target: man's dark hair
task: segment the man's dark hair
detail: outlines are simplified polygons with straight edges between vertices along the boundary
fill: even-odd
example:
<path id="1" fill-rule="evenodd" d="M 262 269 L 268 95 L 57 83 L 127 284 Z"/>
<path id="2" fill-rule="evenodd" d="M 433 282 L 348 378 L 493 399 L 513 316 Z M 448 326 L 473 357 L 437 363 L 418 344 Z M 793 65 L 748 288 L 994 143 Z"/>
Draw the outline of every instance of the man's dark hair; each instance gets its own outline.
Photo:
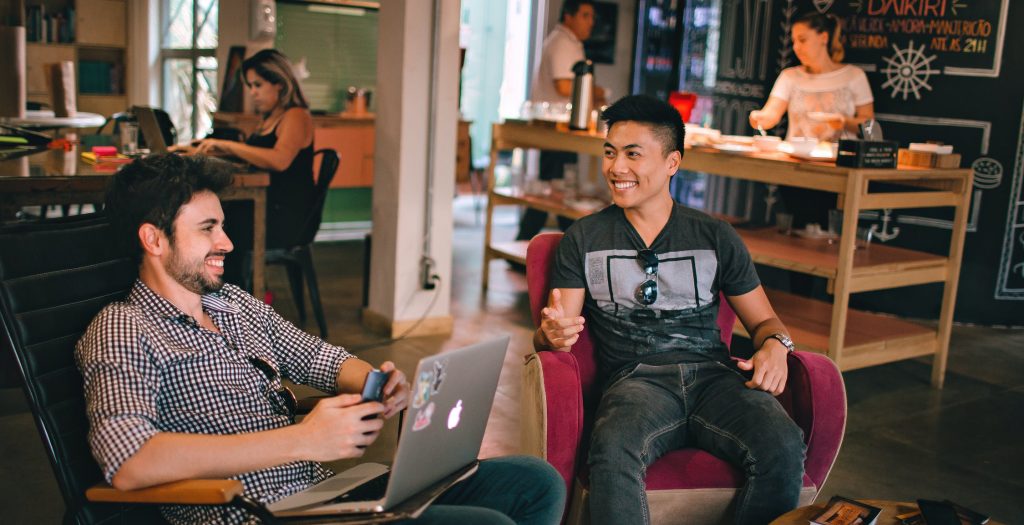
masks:
<path id="1" fill-rule="evenodd" d="M 137 232 L 142 223 L 150 223 L 161 229 L 173 241 L 174 232 L 173 225 L 181 207 L 192 199 L 194 194 L 204 191 L 219 192 L 231 184 L 232 176 L 229 164 L 211 160 L 201 156 L 184 156 L 173 154 L 158 154 L 135 160 L 127 165 L 114 176 L 107 189 L 105 199 L 106 211 L 120 242 L 130 243 L 135 247 L 132 251 L 137 261 L 141 260 L 142 250 L 138 243 Z"/>
<path id="2" fill-rule="evenodd" d="M 594 2 L 591 0 L 565 0 L 562 6 L 561 13 L 559 19 L 560 22 L 564 22 L 566 16 L 575 16 L 583 5 L 589 5 L 594 8 Z"/>
<path id="3" fill-rule="evenodd" d="M 665 155 L 677 149 L 683 155 L 684 147 L 685 129 L 680 113 L 668 103 L 647 95 L 630 95 L 620 99 L 606 109 L 603 113 L 603 120 L 607 123 L 609 130 L 618 122 L 631 121 L 648 125 L 662 143 Z"/>

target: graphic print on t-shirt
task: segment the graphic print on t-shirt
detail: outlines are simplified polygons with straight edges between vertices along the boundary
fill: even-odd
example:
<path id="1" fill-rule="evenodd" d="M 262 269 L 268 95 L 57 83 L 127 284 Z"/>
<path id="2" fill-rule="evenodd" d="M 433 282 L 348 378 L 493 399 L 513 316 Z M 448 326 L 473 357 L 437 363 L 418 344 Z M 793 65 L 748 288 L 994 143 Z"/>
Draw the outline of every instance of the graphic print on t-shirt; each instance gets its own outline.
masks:
<path id="1" fill-rule="evenodd" d="M 659 262 L 657 274 L 649 277 L 656 281 L 658 286 L 658 298 L 653 304 L 645 307 L 635 299 L 635 291 L 648 277 L 637 260 L 637 250 L 604 250 L 586 253 L 586 277 L 589 291 L 599 308 L 609 313 L 616 312 L 618 316 L 623 316 L 636 309 L 649 309 L 663 311 L 683 311 L 709 305 L 714 299 L 712 289 L 718 266 L 715 252 L 711 250 L 693 250 L 657 253 Z"/>

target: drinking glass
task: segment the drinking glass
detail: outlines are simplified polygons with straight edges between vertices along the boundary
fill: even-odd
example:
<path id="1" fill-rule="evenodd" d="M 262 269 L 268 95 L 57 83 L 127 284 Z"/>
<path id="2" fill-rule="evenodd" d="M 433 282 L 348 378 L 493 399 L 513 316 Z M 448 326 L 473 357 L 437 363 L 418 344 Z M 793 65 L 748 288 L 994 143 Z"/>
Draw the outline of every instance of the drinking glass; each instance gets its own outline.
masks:
<path id="1" fill-rule="evenodd" d="M 133 155 L 137 153 L 138 143 L 138 132 L 139 130 L 138 123 L 129 121 L 120 123 L 120 140 L 122 153 L 125 155 Z"/>
<path id="2" fill-rule="evenodd" d="M 842 235 L 844 210 L 840 209 L 831 209 L 828 213 L 828 233 L 837 237 Z"/>
<path id="3" fill-rule="evenodd" d="M 578 167 L 575 163 L 564 164 L 563 173 L 563 196 L 564 200 L 569 201 L 575 200 L 577 195 L 578 173 Z"/>
<path id="4" fill-rule="evenodd" d="M 793 214 L 789 213 L 780 213 L 775 214 L 776 220 L 776 224 L 778 232 L 785 235 L 790 235 L 792 232 Z"/>

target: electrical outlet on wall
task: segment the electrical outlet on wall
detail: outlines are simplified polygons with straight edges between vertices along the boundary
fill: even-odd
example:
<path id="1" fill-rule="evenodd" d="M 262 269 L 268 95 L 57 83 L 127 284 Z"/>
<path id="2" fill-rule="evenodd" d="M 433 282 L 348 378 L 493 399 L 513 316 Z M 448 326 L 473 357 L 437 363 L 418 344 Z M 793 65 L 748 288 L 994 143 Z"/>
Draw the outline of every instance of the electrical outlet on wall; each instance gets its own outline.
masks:
<path id="1" fill-rule="evenodd" d="M 250 32 L 250 36 L 252 40 L 259 40 L 274 37 L 276 32 L 276 23 L 277 17 L 275 0 L 250 0 L 251 13 Z"/>

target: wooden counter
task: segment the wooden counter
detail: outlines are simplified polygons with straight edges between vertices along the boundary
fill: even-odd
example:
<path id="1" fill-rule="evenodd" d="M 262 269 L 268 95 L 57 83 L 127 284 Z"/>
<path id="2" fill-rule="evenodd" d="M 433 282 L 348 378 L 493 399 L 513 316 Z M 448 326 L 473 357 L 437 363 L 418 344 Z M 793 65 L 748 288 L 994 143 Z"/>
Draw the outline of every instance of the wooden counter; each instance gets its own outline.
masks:
<path id="1" fill-rule="evenodd" d="M 103 203 L 106 188 L 119 166 L 115 165 L 92 165 L 82 161 L 76 148 L 69 151 L 48 151 L 12 160 L 0 161 L 0 220 L 8 220 L 23 206 L 62 204 Z M 252 275 L 254 296 L 262 299 L 265 291 L 265 263 L 266 189 L 270 181 L 269 173 L 260 171 L 240 171 L 234 174 L 232 186 L 224 190 L 219 197 L 224 200 L 253 200 L 253 262 Z"/>
<path id="2" fill-rule="evenodd" d="M 936 255 L 874 243 L 869 248 L 855 249 L 855 228 L 847 228 L 835 244 L 783 235 L 766 228 L 737 228 L 756 263 L 831 279 L 833 304 L 768 290 L 774 308 L 790 330 L 799 349 L 827 354 L 843 371 L 925 355 L 933 355 L 932 385 L 941 389 L 944 377 L 969 205 L 972 171 L 967 169 L 852 169 L 824 163 L 797 161 L 781 153 L 731 154 L 707 148 L 691 148 L 684 153 L 682 168 L 750 181 L 822 190 L 837 194 L 844 224 L 856 224 L 861 209 L 951 207 L 956 211 L 947 254 Z M 525 263 L 526 242 L 492 243 L 493 207 L 500 205 L 525 205 L 572 218 L 588 215 L 589 211 L 567 207 L 558 193 L 547 197 L 524 195 L 520 191 L 494 188 L 494 169 L 499 151 L 517 148 L 539 148 L 603 156 L 604 137 L 586 132 L 570 132 L 524 124 L 494 124 L 488 181 L 489 193 L 484 251 L 483 288 L 486 292 L 490 263 L 495 257 Z M 941 311 L 936 329 L 890 317 L 852 310 L 848 307 L 850 294 L 926 283 L 944 283 Z M 736 333 L 746 335 L 742 325 L 736 324 Z M 880 190 L 875 183 L 886 183 L 887 190 Z"/>

